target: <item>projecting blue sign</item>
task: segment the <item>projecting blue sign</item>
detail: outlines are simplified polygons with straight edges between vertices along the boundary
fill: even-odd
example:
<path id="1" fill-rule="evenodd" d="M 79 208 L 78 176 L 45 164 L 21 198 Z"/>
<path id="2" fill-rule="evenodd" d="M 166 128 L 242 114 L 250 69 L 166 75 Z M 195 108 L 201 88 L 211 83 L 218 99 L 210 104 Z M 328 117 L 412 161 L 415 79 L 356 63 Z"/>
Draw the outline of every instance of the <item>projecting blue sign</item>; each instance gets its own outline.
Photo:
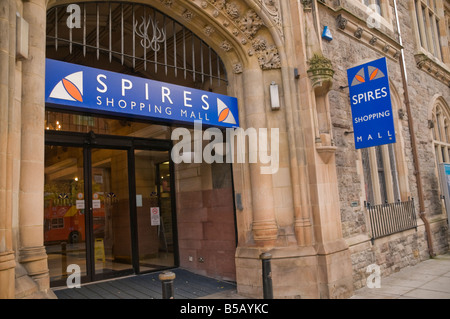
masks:
<path id="1" fill-rule="evenodd" d="M 391 99 L 389 86 L 389 82 L 386 58 L 381 59 L 370 62 L 347 70 L 350 95 L 355 144 L 355 148 L 358 149 L 387 144 L 396 142 Z"/>
<path id="2" fill-rule="evenodd" d="M 46 77 L 45 100 L 47 105 L 51 105 L 60 109 L 66 109 L 101 114 L 113 114 L 126 117 L 130 117 L 175 123 L 185 123 L 192 124 L 196 121 L 201 121 L 204 126 L 225 127 L 239 127 L 238 114 L 238 104 L 236 98 L 219 94 L 141 78 L 68 63 L 54 60 L 46 59 Z"/>

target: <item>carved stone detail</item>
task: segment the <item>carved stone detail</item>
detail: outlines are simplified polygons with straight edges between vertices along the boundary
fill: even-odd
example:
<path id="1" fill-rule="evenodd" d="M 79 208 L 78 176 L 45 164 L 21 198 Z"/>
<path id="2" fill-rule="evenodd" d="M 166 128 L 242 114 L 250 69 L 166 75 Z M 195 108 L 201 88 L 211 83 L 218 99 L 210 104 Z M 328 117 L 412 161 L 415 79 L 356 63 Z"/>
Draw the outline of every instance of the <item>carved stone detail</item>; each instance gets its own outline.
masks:
<path id="1" fill-rule="evenodd" d="M 361 39 L 363 33 L 363 29 L 360 27 L 358 27 L 358 28 L 355 32 L 354 34 L 356 38 Z"/>
<path id="2" fill-rule="evenodd" d="M 226 3 L 225 7 L 226 11 L 227 14 L 234 20 L 236 20 L 240 18 L 240 10 L 239 6 L 235 3 Z"/>
<path id="3" fill-rule="evenodd" d="M 267 41 L 262 38 L 258 38 L 252 41 L 252 46 L 254 51 L 248 53 L 251 55 L 256 54 L 261 68 L 264 70 L 274 69 L 281 68 L 281 62 L 279 54 L 277 49 L 275 45 L 267 45 Z"/>
<path id="4" fill-rule="evenodd" d="M 260 28 L 264 25 L 262 20 L 254 10 L 248 10 L 244 17 L 240 20 L 239 25 L 240 30 L 249 38 L 252 39 Z"/>
<path id="5" fill-rule="evenodd" d="M 173 3 L 173 0 L 161 0 L 161 2 L 164 6 L 169 7 L 171 7 Z"/>
<path id="6" fill-rule="evenodd" d="M 209 36 L 213 33 L 215 32 L 215 31 L 214 27 L 210 26 L 205 26 L 204 30 L 203 30 L 206 35 Z"/>
<path id="7" fill-rule="evenodd" d="M 185 10 L 182 15 L 185 20 L 190 21 L 194 18 L 195 14 L 191 11 L 189 10 Z"/>
<path id="8" fill-rule="evenodd" d="M 227 41 L 225 40 L 220 44 L 220 48 L 226 52 L 229 52 L 232 48 L 231 44 Z"/>
<path id="9" fill-rule="evenodd" d="M 346 28 L 347 24 L 348 21 L 340 14 L 339 14 L 336 19 L 337 23 L 339 28 L 343 30 Z"/>
<path id="10" fill-rule="evenodd" d="M 262 7 L 270 16 L 275 23 L 276 26 L 281 36 L 284 38 L 284 34 L 282 24 L 282 18 L 281 13 L 279 9 L 279 2 L 274 0 L 259 0 L 260 3 Z"/>
<path id="11" fill-rule="evenodd" d="M 209 0 L 216 8 L 220 10 L 224 9 L 226 4 L 226 0 Z"/>
<path id="12" fill-rule="evenodd" d="M 243 67 L 242 63 L 237 63 L 233 65 L 233 72 L 236 74 L 241 74 L 243 71 Z"/>
<path id="13" fill-rule="evenodd" d="M 312 0 L 301 0 L 302 6 L 303 4 L 304 11 L 312 10 Z"/>
<path id="14" fill-rule="evenodd" d="M 244 8 L 242 2 L 236 0 L 232 1 L 228 0 L 204 0 L 201 5 L 204 9 L 206 6 L 205 1 L 213 7 L 211 13 L 214 18 L 219 19 L 222 12 L 227 17 L 221 21 L 223 27 L 230 28 L 229 31 L 237 38 L 242 45 L 247 45 L 251 40 L 252 48 L 248 50 L 248 55 L 251 56 L 255 55 L 258 59 L 259 64 L 263 70 L 272 69 L 281 67 L 280 56 L 276 45 L 269 45 L 265 39 L 257 38 L 258 31 L 264 27 L 264 22 L 257 12 L 253 9 Z M 279 6 L 279 0 L 258 0 L 262 10 L 266 11 L 283 37 L 282 21 Z M 228 53 L 232 48 L 231 44 L 225 40 L 220 44 L 220 48 Z M 213 31 L 205 27 L 204 32 L 209 35 Z"/>

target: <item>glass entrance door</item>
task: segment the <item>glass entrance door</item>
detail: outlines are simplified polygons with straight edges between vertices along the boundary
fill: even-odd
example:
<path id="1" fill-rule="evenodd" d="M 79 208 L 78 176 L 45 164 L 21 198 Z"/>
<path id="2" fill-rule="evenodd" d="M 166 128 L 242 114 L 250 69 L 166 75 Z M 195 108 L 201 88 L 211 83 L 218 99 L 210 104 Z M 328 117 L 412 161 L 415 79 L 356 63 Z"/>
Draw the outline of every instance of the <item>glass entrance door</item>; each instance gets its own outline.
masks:
<path id="1" fill-rule="evenodd" d="M 137 229 L 138 239 L 139 267 L 140 272 L 150 271 L 163 268 L 174 267 L 175 265 L 174 243 L 171 183 L 172 177 L 168 151 L 135 150 L 134 155 L 135 162 L 136 192 Z"/>
<path id="2" fill-rule="evenodd" d="M 44 211 L 44 243 L 46 248 L 51 281 L 59 281 L 64 280 L 68 277 L 67 269 L 69 265 L 78 265 L 81 277 L 87 276 L 87 265 L 86 260 L 87 256 L 85 219 L 86 215 L 84 196 L 84 159 L 82 147 L 68 147 L 52 145 L 46 145 L 45 150 L 46 157 L 45 162 Z"/>
<path id="3" fill-rule="evenodd" d="M 92 264 L 94 265 L 96 277 L 102 277 L 105 275 L 110 275 L 114 272 L 132 271 L 132 252 L 130 214 L 129 188 L 128 183 L 129 178 L 128 173 L 128 150 L 101 149 L 91 149 L 90 172 L 91 187 L 90 192 L 91 201 L 90 204 L 92 232 L 93 257 Z"/>
<path id="4" fill-rule="evenodd" d="M 170 160 L 170 144 L 147 139 L 114 137 L 105 135 L 92 138 L 92 135 L 80 134 L 62 134 L 56 133 L 47 133 L 45 153 L 45 221 L 44 238 L 49 260 L 49 267 L 52 286 L 65 286 L 68 278 L 73 274 L 71 265 L 77 266 L 82 283 L 134 273 L 140 273 L 174 267 L 178 264 L 173 201 L 173 169 Z"/>

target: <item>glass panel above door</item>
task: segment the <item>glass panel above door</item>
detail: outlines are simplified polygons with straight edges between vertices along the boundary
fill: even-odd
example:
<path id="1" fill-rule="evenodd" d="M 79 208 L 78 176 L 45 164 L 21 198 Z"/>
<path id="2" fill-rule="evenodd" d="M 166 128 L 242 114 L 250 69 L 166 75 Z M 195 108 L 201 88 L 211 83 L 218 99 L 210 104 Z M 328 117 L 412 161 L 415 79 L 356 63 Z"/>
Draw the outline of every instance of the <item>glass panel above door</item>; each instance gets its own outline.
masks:
<path id="1" fill-rule="evenodd" d="M 123 119 L 117 119 L 88 115 L 84 115 L 46 110 L 45 121 L 45 130 L 50 131 L 65 131 L 83 133 L 93 132 L 97 134 L 114 135 L 135 137 L 153 139 L 169 139 L 171 132 L 170 127 L 166 126 L 146 123 Z"/>

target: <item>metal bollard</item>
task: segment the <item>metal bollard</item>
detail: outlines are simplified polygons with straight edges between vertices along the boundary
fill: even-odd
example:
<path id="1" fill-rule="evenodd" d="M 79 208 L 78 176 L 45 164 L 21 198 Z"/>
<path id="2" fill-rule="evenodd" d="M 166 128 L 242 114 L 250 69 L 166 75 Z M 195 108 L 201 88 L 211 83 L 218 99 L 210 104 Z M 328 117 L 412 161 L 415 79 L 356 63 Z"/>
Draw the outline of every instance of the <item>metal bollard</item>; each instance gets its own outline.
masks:
<path id="1" fill-rule="evenodd" d="M 62 274 L 67 274 L 67 243 L 65 242 L 61 242 L 61 268 Z"/>
<path id="2" fill-rule="evenodd" d="M 162 299 L 174 299 L 174 295 L 173 282 L 176 276 L 173 272 L 168 271 L 160 274 L 159 273 L 159 278 L 162 283 Z"/>
<path id="3" fill-rule="evenodd" d="M 262 261 L 262 269 L 263 291 L 263 295 L 264 299 L 273 299 L 272 275 L 271 268 L 271 261 L 272 255 L 269 253 L 263 253 L 259 256 Z"/>

